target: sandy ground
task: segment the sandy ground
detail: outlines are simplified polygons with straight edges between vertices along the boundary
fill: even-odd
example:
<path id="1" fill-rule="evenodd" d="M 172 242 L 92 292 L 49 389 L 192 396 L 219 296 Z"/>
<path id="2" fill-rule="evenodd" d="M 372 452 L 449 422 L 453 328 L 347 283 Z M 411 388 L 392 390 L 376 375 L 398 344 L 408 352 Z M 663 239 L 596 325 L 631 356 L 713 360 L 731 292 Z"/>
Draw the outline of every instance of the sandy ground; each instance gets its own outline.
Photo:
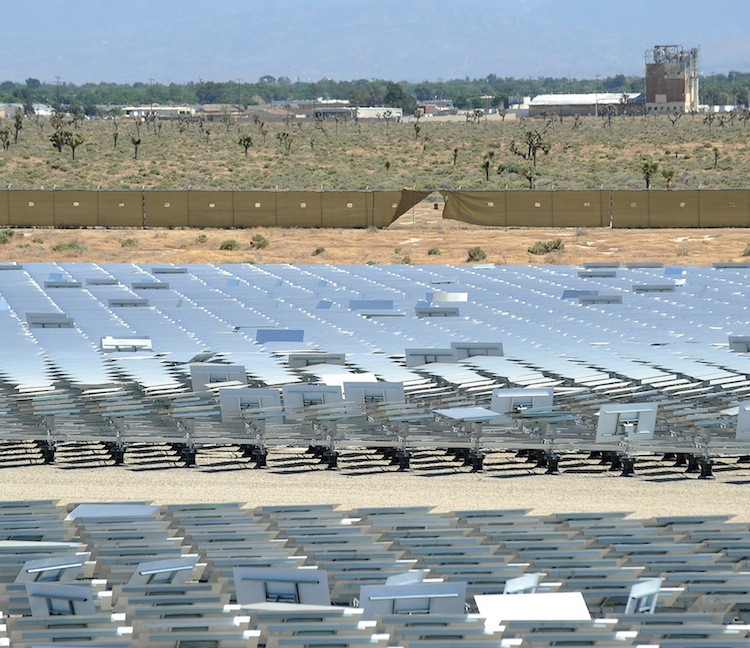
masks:
<path id="1" fill-rule="evenodd" d="M 153 468 L 131 459 L 128 466 L 73 467 L 63 459 L 57 466 L 33 465 L 0 469 L 0 500 L 59 499 L 65 502 L 102 501 L 152 501 L 162 503 L 239 501 L 251 505 L 336 503 L 348 509 L 366 506 L 432 506 L 441 511 L 469 509 L 530 509 L 540 514 L 577 511 L 626 511 L 638 516 L 729 514 L 750 523 L 750 501 L 743 492 L 750 482 L 750 468 L 728 460 L 716 464 L 714 481 L 700 480 L 660 461 L 643 459 L 634 478 L 624 478 L 594 463 L 570 457 L 561 463 L 562 475 L 549 476 L 508 454 L 490 457 L 483 473 L 473 473 L 451 461 L 431 455 L 415 461 L 413 472 L 401 473 L 381 462 L 362 468 L 362 455 L 344 454 L 338 471 L 325 470 L 300 452 L 271 452 L 268 469 L 256 470 L 241 460 L 221 462 L 199 453 L 198 467 L 190 469 L 176 466 Z"/>
<path id="2" fill-rule="evenodd" d="M 35 499 L 60 499 L 71 502 L 102 500 L 145 500 L 158 502 L 241 501 L 253 506 L 287 503 L 338 503 L 345 507 L 431 505 L 440 510 L 496 508 L 529 508 L 538 512 L 622 510 L 644 517 L 656 515 L 726 513 L 750 522 L 750 499 L 745 497 L 744 486 L 750 483 L 750 469 L 734 467 L 718 471 L 716 481 L 702 481 L 677 469 L 663 470 L 656 465 L 629 480 L 603 470 L 569 470 L 558 476 L 545 476 L 521 463 L 506 472 L 493 467 L 478 475 L 450 466 L 433 472 L 416 466 L 412 473 L 399 473 L 377 466 L 369 470 L 356 469 L 344 462 L 337 473 L 304 464 L 297 455 L 290 465 L 272 460 L 267 470 L 252 470 L 236 460 L 220 468 L 205 465 L 190 469 L 162 465 L 147 469 L 142 465 L 74 468 L 63 460 L 57 466 L 21 465 L 0 468 L 0 500 Z M 468 248 L 479 245 L 487 254 L 487 261 L 509 264 L 548 263 L 578 264 L 587 261 L 657 261 L 677 265 L 707 265 L 715 261 L 743 260 L 742 253 L 750 241 L 749 230 L 487 229 L 442 220 L 432 203 L 423 203 L 386 230 L 120 230 L 19 230 L 0 250 L 0 261 L 71 261 L 159 263 L 236 262 L 252 260 L 259 263 L 465 263 Z M 563 238 L 566 251 L 539 257 L 529 254 L 526 249 L 536 241 Z M 53 244 L 78 240 L 85 248 L 81 251 L 54 252 Z M 261 233 L 271 242 L 265 250 L 248 249 L 252 235 Z M 232 238 L 241 243 L 240 251 L 219 251 L 220 242 Z M 440 249 L 440 254 L 427 254 L 430 247 Z"/>
<path id="3" fill-rule="evenodd" d="M 486 261 L 501 264 L 578 264 L 588 261 L 659 261 L 669 265 L 708 265 L 715 261 L 739 261 L 750 240 L 750 231 L 746 229 L 705 229 L 615 230 L 606 228 L 482 228 L 442 219 L 442 204 L 423 202 L 387 229 L 378 230 L 302 229 L 262 228 L 242 230 L 189 229 L 71 230 L 36 229 L 17 230 L 8 243 L 0 246 L 0 259 L 7 261 L 71 261 L 161 263 L 226 263 L 237 262 L 315 264 L 367 263 L 461 264 L 467 262 L 467 250 L 478 245 L 486 254 Z M 558 239 L 563 240 L 565 251 L 541 255 L 531 255 L 527 249 L 536 242 Z M 264 236 L 270 244 L 262 249 L 253 249 L 250 238 L 258 234 Z M 53 245 L 80 242 L 80 249 L 55 251 Z M 233 239 L 239 244 L 236 251 L 220 251 L 221 243 Z"/>

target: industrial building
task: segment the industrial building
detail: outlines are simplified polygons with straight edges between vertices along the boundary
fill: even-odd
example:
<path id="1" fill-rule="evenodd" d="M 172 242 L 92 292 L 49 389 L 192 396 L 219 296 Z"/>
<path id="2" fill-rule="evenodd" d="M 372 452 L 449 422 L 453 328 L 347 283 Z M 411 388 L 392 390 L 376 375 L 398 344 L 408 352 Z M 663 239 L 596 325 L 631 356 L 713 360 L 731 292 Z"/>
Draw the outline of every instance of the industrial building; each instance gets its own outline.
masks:
<path id="1" fill-rule="evenodd" d="M 698 49 L 683 50 L 682 45 L 657 45 L 645 52 L 646 82 L 646 108 L 652 112 L 663 113 L 677 112 L 681 113 L 699 111 Z"/>
<path id="2" fill-rule="evenodd" d="M 537 116 L 545 114 L 554 114 L 562 117 L 575 115 L 590 116 L 601 114 L 610 107 L 614 106 L 619 114 L 634 111 L 636 106 L 643 104 L 644 98 L 643 93 L 586 93 L 582 94 L 545 94 L 534 97 L 529 103 L 529 116 Z"/>

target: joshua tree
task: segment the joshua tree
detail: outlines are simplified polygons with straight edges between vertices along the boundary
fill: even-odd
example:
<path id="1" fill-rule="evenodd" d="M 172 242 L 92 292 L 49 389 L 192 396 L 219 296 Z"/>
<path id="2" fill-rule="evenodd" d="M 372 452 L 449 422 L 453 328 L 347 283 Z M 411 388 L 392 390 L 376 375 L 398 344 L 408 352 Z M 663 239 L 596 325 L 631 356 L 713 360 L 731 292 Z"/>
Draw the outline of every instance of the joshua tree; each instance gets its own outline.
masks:
<path id="1" fill-rule="evenodd" d="M 533 190 L 534 188 L 534 182 L 537 174 L 536 169 L 532 166 L 526 165 L 519 170 L 519 174 L 525 178 L 529 184 L 528 189 Z"/>
<path id="2" fill-rule="evenodd" d="M 414 127 L 415 139 L 416 140 L 418 139 L 421 128 L 420 124 L 418 122 L 414 122 L 413 127 Z"/>
<path id="3" fill-rule="evenodd" d="M 3 150 L 8 150 L 10 146 L 10 129 L 6 127 L 1 129 L 0 130 L 0 143 L 2 146 Z"/>
<path id="4" fill-rule="evenodd" d="M 244 135 L 238 139 L 238 144 L 244 148 L 244 154 L 246 158 L 248 154 L 248 149 L 252 146 L 253 142 L 251 135 Z"/>
<path id="5" fill-rule="evenodd" d="M 658 163 L 646 160 L 648 161 L 644 161 L 641 167 L 641 171 L 646 185 L 646 189 L 650 189 L 652 175 L 658 170 Z"/>
<path id="6" fill-rule="evenodd" d="M 77 132 L 67 133 L 67 136 L 65 142 L 71 149 L 72 159 L 75 160 L 76 148 L 84 142 L 85 138 L 81 133 Z"/>
<path id="7" fill-rule="evenodd" d="M 52 127 L 56 131 L 61 130 L 65 123 L 65 115 L 61 112 L 57 110 L 54 110 L 50 118 L 50 123 Z"/>
<path id="8" fill-rule="evenodd" d="M 489 151 L 485 156 L 482 166 L 484 170 L 485 174 L 485 180 L 489 182 L 489 172 L 492 160 L 494 157 L 494 151 Z"/>
<path id="9" fill-rule="evenodd" d="M 601 115 L 604 122 L 604 127 L 611 127 L 612 118 L 616 113 L 617 110 L 615 106 L 611 104 L 609 104 L 602 108 Z"/>
<path id="10" fill-rule="evenodd" d="M 134 148 L 134 159 L 137 160 L 138 158 L 138 152 L 141 141 L 140 137 L 135 136 L 131 136 L 131 142 Z"/>
<path id="11" fill-rule="evenodd" d="M 545 132 L 533 131 L 525 131 L 523 141 L 524 148 L 520 148 L 513 139 L 510 145 L 511 152 L 523 158 L 532 162 L 532 165 L 535 169 L 537 165 L 537 159 L 539 151 L 547 155 L 551 149 L 551 144 L 545 140 Z"/>
<path id="12" fill-rule="evenodd" d="M 719 147 L 713 147 L 714 163 L 714 169 L 718 168 L 717 167 L 720 156 L 720 152 L 718 148 Z"/>
<path id="13" fill-rule="evenodd" d="M 327 138 L 328 138 L 328 136 L 327 132 L 324 127 L 325 119 L 325 118 L 321 116 L 317 116 L 315 120 L 315 128 L 321 131 L 322 134 Z"/>
<path id="14" fill-rule="evenodd" d="M 14 115 L 14 144 L 18 144 L 18 138 L 20 130 L 23 128 L 24 115 L 22 109 L 17 109 Z"/>
<path id="15" fill-rule="evenodd" d="M 453 149 L 453 166 L 456 166 L 459 150 L 457 147 Z"/>
<path id="16" fill-rule="evenodd" d="M 285 131 L 277 134 L 277 139 L 279 143 L 283 146 L 285 155 L 290 155 L 293 140 L 292 136 L 289 132 Z"/>
<path id="17" fill-rule="evenodd" d="M 675 110 L 673 113 L 668 113 L 668 118 L 672 125 L 673 126 L 675 125 L 678 120 L 682 117 L 682 113 L 680 113 Z"/>
<path id="18" fill-rule="evenodd" d="M 675 175 L 674 169 L 668 168 L 663 168 L 662 171 L 662 175 L 665 180 L 666 185 L 667 189 L 670 189 Z"/>
<path id="19" fill-rule="evenodd" d="M 67 137 L 69 133 L 66 131 L 60 130 L 56 130 L 49 138 L 50 143 L 51 142 L 53 146 L 58 152 L 62 152 L 62 148 L 66 143 Z"/>

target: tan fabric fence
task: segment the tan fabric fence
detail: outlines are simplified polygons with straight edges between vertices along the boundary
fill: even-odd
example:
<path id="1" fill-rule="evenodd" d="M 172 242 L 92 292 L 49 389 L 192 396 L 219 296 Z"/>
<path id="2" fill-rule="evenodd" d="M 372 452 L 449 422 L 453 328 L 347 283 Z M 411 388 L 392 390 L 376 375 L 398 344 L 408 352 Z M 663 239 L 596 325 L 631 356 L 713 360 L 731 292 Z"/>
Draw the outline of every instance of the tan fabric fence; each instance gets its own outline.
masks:
<path id="1" fill-rule="evenodd" d="M 35 227 L 215 227 L 219 228 L 276 227 L 351 228 L 386 227 L 429 195 L 427 191 L 407 190 L 386 192 L 238 191 L 86 191 L 0 190 L 0 226 Z M 595 191 L 442 191 L 445 201 L 443 218 L 484 226 L 557 227 L 673 228 L 718 227 L 750 227 L 750 190 Z"/>
<path id="2" fill-rule="evenodd" d="M 695 190 L 609 191 L 441 191 L 445 199 L 444 218 L 485 226 L 552 227 L 602 227 L 631 228 L 750 227 L 750 190 Z"/>
<path id="3" fill-rule="evenodd" d="M 37 227 L 214 227 L 218 228 L 245 227 L 304 227 L 349 228 L 386 227 L 430 193 L 410 190 L 385 192 L 329 192 L 295 191 L 288 192 L 256 191 L 243 192 L 223 191 L 52 191 L 1 190 L 0 195 L 0 226 Z"/>

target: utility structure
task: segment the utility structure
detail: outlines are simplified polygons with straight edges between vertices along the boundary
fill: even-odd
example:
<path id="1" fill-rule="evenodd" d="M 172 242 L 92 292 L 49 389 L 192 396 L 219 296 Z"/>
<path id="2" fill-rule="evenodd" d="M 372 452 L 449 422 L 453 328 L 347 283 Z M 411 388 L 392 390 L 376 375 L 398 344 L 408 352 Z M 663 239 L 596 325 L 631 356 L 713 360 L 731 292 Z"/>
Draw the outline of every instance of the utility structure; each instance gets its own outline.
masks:
<path id="1" fill-rule="evenodd" d="M 657 45 L 645 52 L 646 80 L 646 108 L 652 112 L 661 113 L 683 113 L 699 110 L 698 47 L 685 51 L 681 45 Z"/>

